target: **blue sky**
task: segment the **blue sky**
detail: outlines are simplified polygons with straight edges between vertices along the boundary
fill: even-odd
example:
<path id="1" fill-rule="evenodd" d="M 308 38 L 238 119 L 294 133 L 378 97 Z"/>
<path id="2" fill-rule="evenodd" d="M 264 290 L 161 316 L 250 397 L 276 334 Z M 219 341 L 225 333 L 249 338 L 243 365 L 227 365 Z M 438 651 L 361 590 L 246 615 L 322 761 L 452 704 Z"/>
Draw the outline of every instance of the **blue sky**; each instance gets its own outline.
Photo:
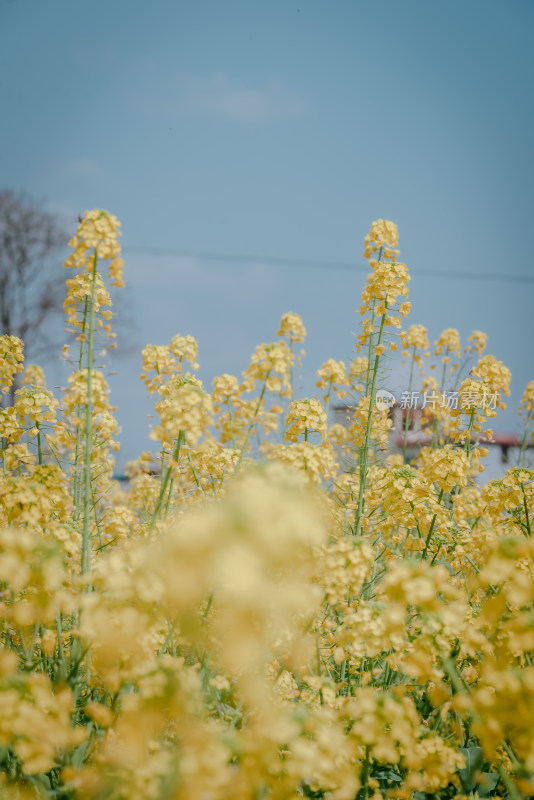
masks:
<path id="1" fill-rule="evenodd" d="M 300 312 L 309 331 L 302 392 L 313 392 L 313 373 L 328 356 L 350 361 L 364 280 L 362 242 L 374 218 L 390 218 L 399 225 L 401 256 L 412 271 L 410 321 L 425 324 L 433 341 L 445 327 L 458 327 L 464 341 L 474 328 L 489 334 L 489 350 L 513 370 L 511 408 L 516 406 L 526 383 L 534 378 L 533 335 L 534 274 L 531 247 L 534 190 L 532 149 L 534 4 L 529 0 L 218 0 L 166 1 L 0 0 L 0 186 L 42 197 L 73 228 L 77 214 L 94 207 L 104 207 L 122 219 L 127 305 L 137 327 L 127 333 L 139 351 L 145 342 L 167 343 L 175 333 L 193 334 L 199 342 L 200 375 L 208 385 L 221 372 L 240 374 L 256 344 L 274 339 L 283 312 Z M 112 394 L 123 430 L 123 461 L 146 448 L 147 414 L 152 408 L 139 381 L 140 355 L 116 359 Z M 506 411 L 494 429 L 514 430 L 514 413 Z M 206 258 L 204 253 L 251 256 L 246 260 Z M 402 375 L 391 375 L 389 389 L 402 390 Z"/>

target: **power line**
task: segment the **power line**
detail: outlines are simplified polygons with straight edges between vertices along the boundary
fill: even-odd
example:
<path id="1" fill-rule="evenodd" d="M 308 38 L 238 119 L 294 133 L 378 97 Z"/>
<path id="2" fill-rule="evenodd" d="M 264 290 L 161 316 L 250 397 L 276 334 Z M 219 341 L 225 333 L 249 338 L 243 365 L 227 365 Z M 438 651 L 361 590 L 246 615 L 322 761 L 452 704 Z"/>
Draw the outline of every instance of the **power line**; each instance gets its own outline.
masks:
<path id="1" fill-rule="evenodd" d="M 248 264 L 258 262 L 280 267 L 313 268 L 349 271 L 369 271 L 369 265 L 330 260 L 299 259 L 257 255 L 233 254 L 207 251 L 179 250 L 147 246 L 128 246 L 123 248 L 124 252 L 138 253 L 159 256 L 191 257 L 209 261 Z M 451 270 L 427 270 L 416 268 L 410 268 L 409 272 L 420 276 L 464 280 L 485 280 L 516 283 L 534 283 L 534 276 L 507 274 L 485 273 L 469 271 Z"/>

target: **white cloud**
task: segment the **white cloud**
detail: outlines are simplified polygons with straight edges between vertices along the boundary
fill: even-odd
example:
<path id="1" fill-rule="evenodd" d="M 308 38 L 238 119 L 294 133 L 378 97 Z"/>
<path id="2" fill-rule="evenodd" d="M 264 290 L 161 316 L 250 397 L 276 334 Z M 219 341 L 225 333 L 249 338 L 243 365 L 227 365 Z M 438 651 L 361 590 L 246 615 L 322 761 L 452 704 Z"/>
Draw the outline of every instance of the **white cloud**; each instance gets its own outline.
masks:
<path id="1" fill-rule="evenodd" d="M 298 116 L 305 112 L 308 106 L 305 100 L 292 91 L 280 81 L 271 81 L 262 86 L 255 86 L 239 80 L 234 80 L 222 73 L 217 73 L 207 77 L 184 75 L 175 76 L 164 82 L 165 86 L 159 81 L 149 81 L 144 88 L 136 93 L 135 103 L 137 107 L 146 113 L 155 114 L 164 111 L 169 114 L 203 115 L 226 118 L 240 122 L 252 123 Z"/>
<path id="2" fill-rule="evenodd" d="M 79 158 L 71 160 L 64 165 L 61 170 L 64 175 L 70 177 L 102 177 L 107 173 L 99 162 L 91 158 L 83 156 Z"/>
<path id="3" fill-rule="evenodd" d="M 230 80 L 225 74 L 217 74 L 205 79 L 191 79 L 181 82 L 181 101 L 185 110 L 223 116 L 240 121 L 252 122 L 302 114 L 306 107 L 304 101 L 278 82 L 271 82 L 263 87 L 256 87 Z"/>
<path id="4" fill-rule="evenodd" d="M 186 256 L 174 256 L 166 254 L 149 254 L 129 253 L 126 246 L 124 255 L 125 263 L 125 280 L 127 274 L 130 284 L 135 288 L 146 288 L 166 290 L 176 289 L 180 286 L 194 286 L 203 280 L 200 263 L 194 257 Z"/>
<path id="5" fill-rule="evenodd" d="M 177 291 L 181 287 L 185 289 L 199 289 L 216 294 L 223 298 L 229 296 L 245 299 L 253 293 L 275 294 L 279 289 L 279 271 L 270 265 L 259 262 L 228 264 L 205 261 L 198 256 L 162 254 L 158 255 L 135 253 L 128 253 L 127 246 L 124 253 L 125 263 L 125 279 L 135 289 L 149 288 L 170 292 Z"/>
<path id="6" fill-rule="evenodd" d="M 89 44 L 78 37 L 75 43 L 72 43 L 69 48 L 69 56 L 78 64 L 89 71 L 94 75 L 95 68 L 102 71 L 107 70 L 117 62 L 118 58 L 118 49 L 115 43 L 109 42 L 105 43 L 92 40 Z"/>

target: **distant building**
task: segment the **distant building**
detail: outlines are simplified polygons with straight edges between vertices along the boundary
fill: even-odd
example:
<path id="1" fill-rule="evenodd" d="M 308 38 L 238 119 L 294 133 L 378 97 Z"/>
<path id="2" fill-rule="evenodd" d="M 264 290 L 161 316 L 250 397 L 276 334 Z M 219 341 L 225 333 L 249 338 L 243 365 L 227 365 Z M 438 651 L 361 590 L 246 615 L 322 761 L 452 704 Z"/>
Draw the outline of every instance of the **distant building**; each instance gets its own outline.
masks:
<path id="1" fill-rule="evenodd" d="M 388 452 L 395 454 L 404 454 L 405 461 L 409 462 L 415 459 L 422 447 L 430 445 L 432 441 L 432 435 L 427 432 L 433 423 L 426 413 L 423 426 L 423 408 L 404 408 L 397 402 L 389 409 L 389 415 L 392 420 L 388 441 Z M 481 460 L 485 468 L 481 478 L 484 482 L 500 478 L 509 468 L 517 465 L 522 444 L 518 437 L 509 433 L 494 433 L 491 441 L 483 436 L 477 442 L 488 449 L 488 456 Z M 352 419 L 352 406 L 338 405 L 333 408 L 335 422 L 349 427 Z M 525 445 L 530 451 L 534 451 L 534 443 L 530 442 Z M 533 456 L 529 453 L 528 462 L 534 461 Z"/>

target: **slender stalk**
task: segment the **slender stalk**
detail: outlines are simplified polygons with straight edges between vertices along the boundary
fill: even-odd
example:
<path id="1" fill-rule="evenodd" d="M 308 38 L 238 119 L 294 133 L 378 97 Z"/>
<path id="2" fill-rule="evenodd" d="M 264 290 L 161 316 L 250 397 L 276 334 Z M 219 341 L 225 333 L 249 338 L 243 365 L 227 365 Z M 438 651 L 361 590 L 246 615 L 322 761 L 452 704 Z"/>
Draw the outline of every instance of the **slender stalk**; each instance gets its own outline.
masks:
<path id="1" fill-rule="evenodd" d="M 361 796 L 362 800 L 367 800 L 370 796 L 370 789 L 368 781 L 369 780 L 370 762 L 370 749 L 369 745 L 366 745 L 365 752 L 365 759 L 363 765 L 361 777 L 362 787 L 361 792 Z"/>
<path id="2" fill-rule="evenodd" d="M 425 545 L 424 551 L 422 553 L 421 560 L 425 560 L 432 535 L 437 517 L 437 513 L 434 513 L 426 540 Z M 441 489 L 438 499 L 438 503 L 440 504 L 443 497 L 444 491 L 445 490 Z"/>
<path id="3" fill-rule="evenodd" d="M 87 358 L 87 400 L 85 412 L 84 435 L 84 489 L 82 554 L 81 569 L 82 574 L 89 572 L 91 567 L 90 527 L 91 507 L 91 477 L 92 433 L 92 376 L 95 312 L 95 300 L 97 256 L 95 251 L 93 263 L 88 331 Z"/>
<path id="4" fill-rule="evenodd" d="M 368 362 L 366 378 L 366 394 L 369 394 L 369 382 L 371 365 L 373 353 L 373 347 L 372 334 L 369 338 L 368 349 Z M 371 330 L 375 331 L 374 330 L 375 317 L 374 306 L 374 302 L 371 317 Z M 378 257 L 378 262 L 380 263 L 383 250 L 383 246 L 381 246 L 379 250 Z"/>
<path id="5" fill-rule="evenodd" d="M 171 478 L 172 470 L 172 463 L 178 463 L 181 447 L 185 440 L 185 436 L 184 431 L 179 431 L 175 448 L 170 462 L 166 469 L 165 476 L 161 485 L 159 496 L 153 514 L 149 527 L 151 530 L 160 514 L 166 492 Z"/>
<path id="6" fill-rule="evenodd" d="M 42 460 L 42 454 L 41 437 L 40 426 L 38 421 L 36 421 L 36 427 L 38 430 L 37 438 L 38 458 L 38 465 L 42 465 L 43 461 Z"/>
<path id="7" fill-rule="evenodd" d="M 524 434 L 522 440 L 517 460 L 517 466 L 522 466 L 529 438 L 529 430 L 530 418 L 528 408 L 526 411 L 526 418 Z"/>
<path id="8" fill-rule="evenodd" d="M 165 448 L 162 448 L 161 457 L 161 462 L 160 485 L 160 492 L 164 491 L 163 490 L 163 484 L 165 479 L 166 471 L 166 466 L 165 462 L 167 454 Z"/>
<path id="9" fill-rule="evenodd" d="M 372 416 L 374 408 L 374 399 L 379 360 L 379 355 L 375 355 L 372 377 L 369 396 L 369 407 L 364 444 L 360 452 L 360 480 L 355 529 L 355 536 L 359 536 L 361 532 L 361 524 L 363 512 L 364 498 L 364 494 L 366 486 L 368 458 L 372 424 Z M 377 345 L 381 344 L 386 318 L 386 313 L 383 313 L 381 320 Z"/>
<path id="10" fill-rule="evenodd" d="M 446 658 L 442 658 L 442 665 L 450 680 L 453 693 L 464 693 L 469 695 L 471 691 L 469 686 L 458 671 L 456 664 L 453 658 L 450 657 Z M 525 800 L 524 796 L 515 785 L 510 776 L 502 765 L 498 765 L 497 769 L 502 780 L 508 792 L 510 800 Z M 512 764 L 514 771 L 522 766 L 514 754 L 509 747 L 506 741 L 502 741 L 502 746 L 511 758 Z"/>
<path id="11" fill-rule="evenodd" d="M 329 387 L 325 403 L 325 413 L 328 421 L 329 410 L 330 408 L 332 389 L 332 381 L 329 382 Z"/>
<path id="12" fill-rule="evenodd" d="M 165 520 L 168 517 L 170 506 L 174 483 L 174 478 L 171 477 L 168 490 L 164 516 Z"/>
<path id="13" fill-rule="evenodd" d="M 434 414 L 433 427 L 433 433 L 432 448 L 434 448 L 438 445 L 438 441 L 439 425 L 437 417 Z M 446 372 L 446 365 L 444 362 L 443 367 L 441 380 L 439 392 L 442 397 L 444 393 L 445 384 Z"/>
<path id="14" fill-rule="evenodd" d="M 188 451 L 187 457 L 192 473 L 196 485 L 203 495 L 205 494 L 205 490 L 200 482 L 197 472 L 192 462 L 191 457 Z"/>
<path id="15" fill-rule="evenodd" d="M 476 412 L 476 408 L 472 408 L 471 411 L 467 431 L 469 435 L 465 440 L 465 450 L 468 457 L 471 452 L 471 433 L 474 420 Z"/>
<path id="16" fill-rule="evenodd" d="M 406 410 L 406 416 L 404 424 L 403 439 L 403 444 L 402 451 L 403 461 L 406 461 L 406 454 L 407 438 L 410 420 L 414 418 L 410 416 L 411 406 L 411 396 L 413 381 L 413 372 L 415 360 L 415 346 L 413 346 L 412 357 L 410 369 L 408 392 L 410 396 L 410 404 Z"/>
<path id="17" fill-rule="evenodd" d="M 80 425 L 76 426 L 76 440 L 74 458 L 73 491 L 74 509 L 75 509 L 74 518 L 76 520 L 80 519 L 81 509 L 81 484 L 79 466 L 79 461 L 81 445 L 81 438 L 82 434 Z M 80 341 L 80 348 L 78 362 L 78 371 L 83 368 L 84 344 L 86 335 L 87 321 L 87 317 L 89 309 L 89 298 L 85 298 Z M 79 419 L 80 411 L 80 405 L 78 405 L 76 411 L 76 415 Z"/>
<path id="18" fill-rule="evenodd" d="M 62 617 L 61 612 L 59 612 L 56 619 L 56 626 L 58 642 L 58 651 L 59 673 L 60 677 L 64 678 L 65 669 L 64 664 L 64 656 L 62 636 L 63 636 L 62 623 Z"/>
<path id="19" fill-rule="evenodd" d="M 268 380 L 271 370 L 269 370 L 266 375 L 264 383 L 256 405 L 256 407 L 246 435 L 245 441 L 241 450 L 235 470 L 234 475 L 238 473 L 249 444 L 259 412 L 266 390 Z"/>
<path id="20" fill-rule="evenodd" d="M 523 503 L 525 512 L 526 526 L 527 533 L 528 537 L 532 537 L 532 532 L 528 507 L 526 495 L 524 488 L 524 484 L 522 482 L 521 487 L 523 498 Z"/>
<path id="21" fill-rule="evenodd" d="M 370 385 L 371 366 L 373 354 L 373 333 L 369 337 L 368 352 L 368 356 L 366 376 L 366 380 L 365 389 L 366 395 L 369 395 Z M 374 302 L 371 314 L 371 329 L 374 333 L 375 319 Z"/>
<path id="22" fill-rule="evenodd" d="M 503 783 L 507 790 L 510 800 L 525 800 L 524 795 L 519 791 L 502 765 L 497 765 L 497 769 L 499 773 L 501 779 Z"/>

